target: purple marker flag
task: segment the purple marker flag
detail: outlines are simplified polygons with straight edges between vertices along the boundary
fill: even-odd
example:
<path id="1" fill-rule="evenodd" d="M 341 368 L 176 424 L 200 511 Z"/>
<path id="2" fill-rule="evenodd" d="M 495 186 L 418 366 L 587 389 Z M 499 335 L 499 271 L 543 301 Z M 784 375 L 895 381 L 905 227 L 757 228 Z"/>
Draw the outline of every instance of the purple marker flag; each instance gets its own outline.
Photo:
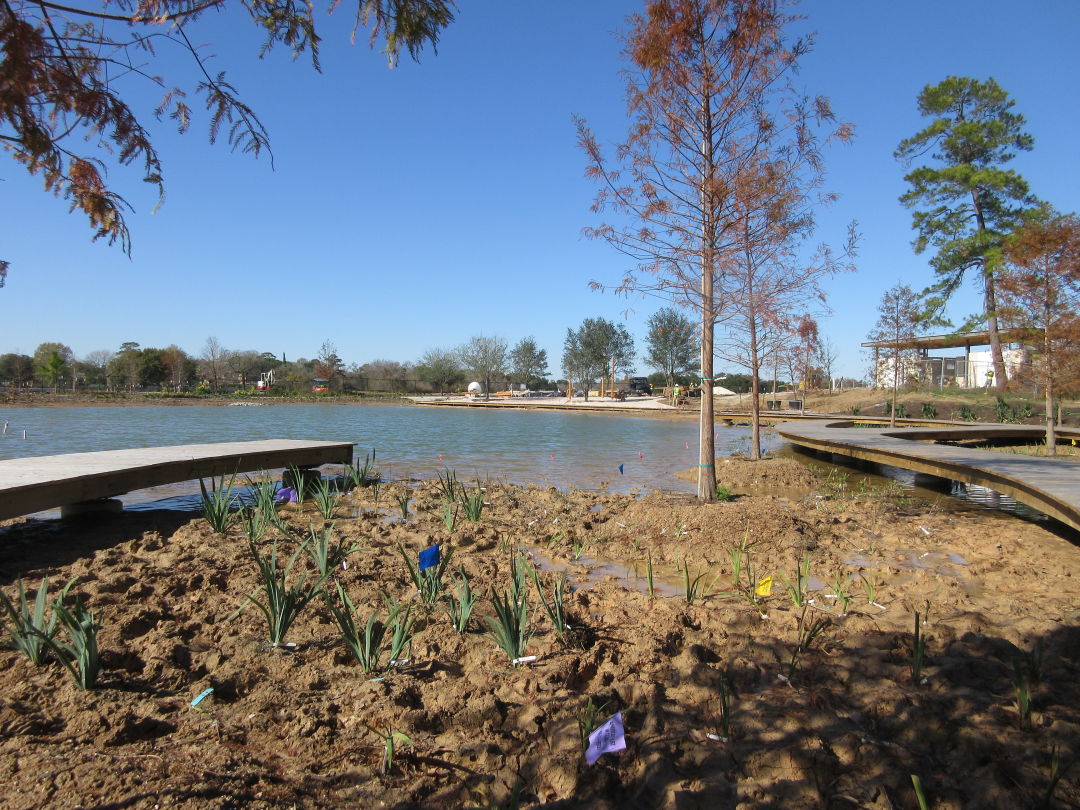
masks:
<path id="1" fill-rule="evenodd" d="M 592 732 L 589 736 L 589 745 L 585 755 L 587 764 L 591 766 L 604 754 L 626 749 L 621 711 L 615 714 Z"/>
<path id="2" fill-rule="evenodd" d="M 296 490 L 290 487 L 285 487 L 278 489 L 274 496 L 275 502 L 282 503 L 290 503 L 297 502 L 298 498 Z"/>
<path id="3" fill-rule="evenodd" d="M 440 561 L 440 553 L 438 545 L 434 545 L 418 553 L 418 568 L 422 571 L 438 565 Z"/>

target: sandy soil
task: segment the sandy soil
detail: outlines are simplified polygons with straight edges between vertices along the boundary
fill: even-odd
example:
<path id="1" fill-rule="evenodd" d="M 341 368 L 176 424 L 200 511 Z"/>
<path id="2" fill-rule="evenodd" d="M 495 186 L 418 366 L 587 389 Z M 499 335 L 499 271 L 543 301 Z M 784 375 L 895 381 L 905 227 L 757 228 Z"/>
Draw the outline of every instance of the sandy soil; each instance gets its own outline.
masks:
<path id="1" fill-rule="evenodd" d="M 446 530 L 435 484 L 413 482 L 407 522 L 395 504 L 403 484 L 357 490 L 341 499 L 334 535 L 362 546 L 333 575 L 365 615 L 388 597 L 412 604 L 415 634 L 408 663 L 367 676 L 347 652 L 324 603 L 309 603 L 287 636 L 292 648 L 269 648 L 266 621 L 253 606 L 232 615 L 256 587 L 255 566 L 240 528 L 217 537 L 203 519 L 172 513 L 132 513 L 91 523 L 13 520 L 0 529 L 0 587 L 12 597 L 15 578 L 79 579 L 73 589 L 97 617 L 104 669 L 97 690 L 79 691 L 56 661 L 37 668 L 16 651 L 0 650 L 0 801 L 6 807 L 311 807 L 498 807 L 520 786 L 520 806 L 624 808 L 916 808 L 911 774 L 919 775 L 930 808 L 1080 807 L 1080 716 L 1080 550 L 1066 537 L 1016 518 L 906 500 L 900 490 L 868 491 L 848 485 L 842 474 L 817 479 L 791 459 L 725 464 L 720 477 L 742 495 L 711 506 L 663 493 L 639 497 L 489 485 L 482 519 Z M 555 569 L 569 571 L 569 643 L 560 642 L 532 587 L 527 595 L 533 662 L 515 667 L 488 636 L 480 615 L 493 615 L 490 591 L 508 588 L 510 559 L 520 549 L 534 561 L 549 597 Z M 416 598 L 397 544 L 413 555 L 434 542 L 453 554 L 479 597 L 472 625 L 464 635 L 454 631 L 442 606 L 428 614 Z M 586 766 L 578 731 L 589 701 L 624 717 L 627 749 Z M 792 578 L 803 558 L 810 560 L 805 614 L 785 592 L 781 572 Z M 1021 722 L 1014 690 L 1014 661 L 1028 674 L 1033 710 L 1029 725 Z M 925 663 L 917 681 L 912 676 L 913 621 L 918 611 L 926 638 Z M 310 505 L 282 507 L 281 515 L 300 530 L 323 521 Z M 733 584 L 730 548 L 745 542 L 752 572 Z M 374 730 L 400 733 L 391 769 L 383 773 L 384 742 Z M 688 605 L 682 567 L 710 593 Z M 804 628 L 821 619 L 822 634 L 800 649 L 800 616 Z M 771 574 L 772 592 L 752 605 L 750 590 Z M 289 581 L 312 569 L 302 555 Z M 190 703 L 208 687 L 215 690 L 194 709 Z M 654 595 L 645 574 L 652 559 Z"/>

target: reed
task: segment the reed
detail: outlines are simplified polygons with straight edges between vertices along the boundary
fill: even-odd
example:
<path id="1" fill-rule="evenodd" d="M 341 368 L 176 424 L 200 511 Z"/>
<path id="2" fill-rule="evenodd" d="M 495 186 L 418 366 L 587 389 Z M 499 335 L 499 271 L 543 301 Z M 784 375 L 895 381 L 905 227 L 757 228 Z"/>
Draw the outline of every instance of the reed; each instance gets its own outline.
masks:
<path id="1" fill-rule="evenodd" d="M 412 745 L 414 744 L 412 739 L 403 733 L 394 731 L 389 725 L 385 732 L 365 724 L 369 730 L 382 740 L 384 746 L 382 764 L 382 774 L 386 775 L 392 770 L 396 751 L 396 742 Z"/>
<path id="2" fill-rule="evenodd" d="M 461 487 L 459 501 L 466 519 L 472 522 L 477 522 L 481 520 L 482 513 L 485 505 L 484 500 L 484 492 L 477 480 L 475 492 L 467 494 L 465 488 Z"/>
<path id="3" fill-rule="evenodd" d="M 458 515 L 458 506 L 456 502 L 450 501 L 443 501 L 442 522 L 447 531 L 452 533 L 456 526 Z"/>
<path id="4" fill-rule="evenodd" d="M 341 496 L 335 489 L 329 479 L 325 478 L 320 478 L 318 482 L 314 487 L 314 501 L 316 508 L 324 520 L 328 522 L 332 520 Z"/>
<path id="5" fill-rule="evenodd" d="M 917 689 L 922 683 L 922 671 L 925 653 L 926 640 L 921 628 L 921 615 L 917 610 L 914 614 L 914 629 L 912 643 L 911 677 L 913 686 Z"/>
<path id="6" fill-rule="evenodd" d="M 309 535 L 301 547 L 305 549 L 321 576 L 325 579 L 352 554 L 362 547 L 358 544 L 346 545 L 346 540 L 342 536 L 336 543 L 332 542 L 334 535 L 334 527 L 332 524 L 317 530 L 313 527 L 309 527 Z"/>
<path id="7" fill-rule="evenodd" d="M 589 745 L 589 737 L 596 728 L 601 717 L 603 717 L 607 707 L 607 702 L 596 704 L 590 696 L 585 706 L 578 713 L 577 721 L 581 748 L 583 752 L 587 750 Z"/>
<path id="8" fill-rule="evenodd" d="M 359 611 L 340 583 L 337 583 L 337 591 L 340 604 L 327 600 L 327 606 L 341 631 L 343 640 L 347 649 L 360 666 L 364 673 L 371 673 L 378 670 L 379 662 L 383 649 L 383 640 L 388 628 L 386 623 L 378 621 L 378 609 L 371 613 L 363 624 L 363 631 L 358 628 Z"/>
<path id="9" fill-rule="evenodd" d="M 453 502 L 458 500 L 458 494 L 460 486 L 455 471 L 444 469 L 443 473 L 439 474 L 436 481 L 436 486 L 441 496 L 442 500 Z"/>
<path id="10" fill-rule="evenodd" d="M 411 499 L 407 490 L 396 496 L 401 514 L 402 523 L 408 521 L 409 511 L 409 506 Z"/>
<path id="11" fill-rule="evenodd" d="M 708 585 L 703 584 L 705 579 L 710 572 L 706 569 L 692 578 L 686 557 L 683 561 L 684 585 L 684 596 L 688 605 L 707 597 L 721 574 L 717 574 Z"/>
<path id="12" fill-rule="evenodd" d="M 529 564 L 527 570 L 533 582 L 540 601 L 554 628 L 559 639 L 565 644 L 567 640 L 567 631 L 569 627 L 566 617 L 564 600 L 566 588 L 567 575 L 564 570 L 555 580 L 550 601 L 546 596 L 537 569 Z"/>

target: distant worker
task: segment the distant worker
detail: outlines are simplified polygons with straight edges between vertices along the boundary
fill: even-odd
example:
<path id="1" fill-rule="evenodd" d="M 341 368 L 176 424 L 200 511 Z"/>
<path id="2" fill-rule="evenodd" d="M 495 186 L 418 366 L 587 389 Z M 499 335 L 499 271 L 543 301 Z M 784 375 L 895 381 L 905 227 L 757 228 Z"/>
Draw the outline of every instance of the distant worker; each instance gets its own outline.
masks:
<path id="1" fill-rule="evenodd" d="M 675 384 L 673 391 L 673 399 L 672 404 L 676 406 L 679 404 L 680 388 L 679 384 Z"/>
<path id="2" fill-rule="evenodd" d="M 994 373 L 993 369 L 988 369 L 985 376 L 985 390 L 989 390 L 993 385 L 994 377 Z"/>

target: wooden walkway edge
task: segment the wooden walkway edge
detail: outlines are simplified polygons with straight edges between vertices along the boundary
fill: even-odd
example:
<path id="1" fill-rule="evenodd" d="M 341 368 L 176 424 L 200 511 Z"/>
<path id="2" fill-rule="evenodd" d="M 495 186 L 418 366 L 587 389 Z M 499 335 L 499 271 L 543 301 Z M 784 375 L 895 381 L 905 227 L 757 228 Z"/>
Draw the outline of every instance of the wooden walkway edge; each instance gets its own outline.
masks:
<path id="1" fill-rule="evenodd" d="M 329 463 L 351 464 L 354 443 L 290 440 L 268 440 L 157 447 L 30 457 L 0 461 L 0 520 L 82 502 L 111 497 L 144 488 L 204 478 L 296 466 L 300 468 L 314 467 Z"/>
<path id="2" fill-rule="evenodd" d="M 778 434 L 788 442 L 822 452 L 842 455 L 990 488 L 1007 495 L 1080 531 L 1080 462 L 937 444 L 932 442 L 1000 438 L 1042 440 L 1046 430 L 1037 426 L 1007 425 L 976 425 L 952 427 L 878 429 L 852 428 L 852 419 L 782 422 L 776 428 Z"/>

